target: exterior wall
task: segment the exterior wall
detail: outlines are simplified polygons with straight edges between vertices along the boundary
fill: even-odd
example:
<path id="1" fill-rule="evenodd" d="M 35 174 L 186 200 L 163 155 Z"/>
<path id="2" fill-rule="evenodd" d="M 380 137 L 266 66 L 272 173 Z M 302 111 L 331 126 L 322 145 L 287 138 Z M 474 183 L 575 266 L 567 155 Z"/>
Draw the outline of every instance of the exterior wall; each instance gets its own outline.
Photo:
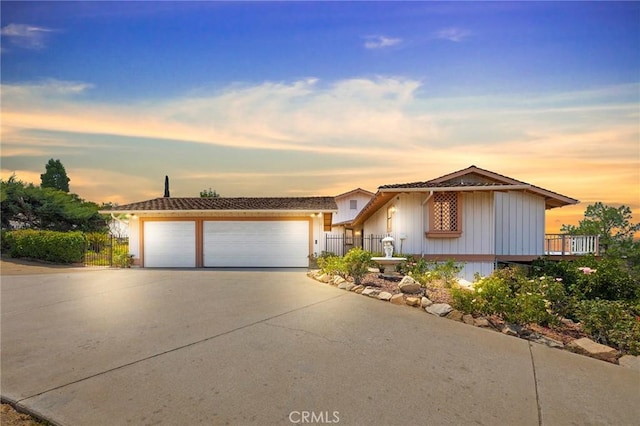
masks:
<path id="1" fill-rule="evenodd" d="M 135 261 L 140 259 L 140 220 L 136 217 L 130 217 L 128 226 L 129 244 L 129 254 L 133 256 L 135 264 L 139 264 Z"/>
<path id="2" fill-rule="evenodd" d="M 355 193 L 341 197 L 337 197 L 336 202 L 338 209 L 337 214 L 334 214 L 332 222 L 335 223 L 340 223 L 354 219 L 366 204 L 371 200 L 372 196 L 361 193 Z M 350 207 L 350 200 L 357 200 L 357 209 L 353 210 Z"/>
<path id="3" fill-rule="evenodd" d="M 495 251 L 494 236 L 494 229 L 493 192 L 464 192 L 462 196 L 462 234 L 456 238 L 424 238 L 424 253 L 428 255 L 494 255 Z M 425 212 L 425 227 L 429 222 L 429 213 L 427 205 L 422 208 Z"/>
<path id="4" fill-rule="evenodd" d="M 543 255 L 545 228 L 545 201 L 542 197 L 522 192 L 511 191 L 502 193 L 496 193 L 495 198 L 496 250 L 496 255 Z"/>
<path id="5" fill-rule="evenodd" d="M 476 273 L 482 277 L 491 275 L 495 268 L 495 262 L 465 262 L 462 270 L 458 276 L 470 282 L 474 282 Z"/>

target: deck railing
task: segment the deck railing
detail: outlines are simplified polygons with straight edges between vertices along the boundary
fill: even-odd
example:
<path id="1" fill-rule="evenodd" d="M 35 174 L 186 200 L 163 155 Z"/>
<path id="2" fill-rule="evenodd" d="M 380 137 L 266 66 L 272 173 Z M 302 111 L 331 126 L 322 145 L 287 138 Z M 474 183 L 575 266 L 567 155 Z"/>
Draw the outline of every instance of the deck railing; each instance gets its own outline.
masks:
<path id="1" fill-rule="evenodd" d="M 545 255 L 583 255 L 588 254 L 599 255 L 599 235 L 579 235 L 557 234 L 546 234 L 544 246 Z"/>

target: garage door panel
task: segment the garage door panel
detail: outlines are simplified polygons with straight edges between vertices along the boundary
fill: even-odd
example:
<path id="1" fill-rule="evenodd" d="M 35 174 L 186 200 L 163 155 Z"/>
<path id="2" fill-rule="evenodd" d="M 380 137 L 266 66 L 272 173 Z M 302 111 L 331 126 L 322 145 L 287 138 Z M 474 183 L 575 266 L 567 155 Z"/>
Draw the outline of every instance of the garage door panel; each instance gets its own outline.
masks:
<path id="1" fill-rule="evenodd" d="M 204 221 L 204 266 L 212 267 L 308 267 L 309 227 L 308 221 Z"/>
<path id="2" fill-rule="evenodd" d="M 144 267 L 196 267 L 196 229 L 195 222 L 191 221 L 149 221 L 144 223 Z"/>

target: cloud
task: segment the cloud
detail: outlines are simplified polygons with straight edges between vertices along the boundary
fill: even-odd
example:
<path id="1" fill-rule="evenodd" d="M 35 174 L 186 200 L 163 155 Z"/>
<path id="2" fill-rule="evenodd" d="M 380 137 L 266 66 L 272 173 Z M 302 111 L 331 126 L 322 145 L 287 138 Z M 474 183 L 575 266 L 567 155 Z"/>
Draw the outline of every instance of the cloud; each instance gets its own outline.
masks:
<path id="1" fill-rule="evenodd" d="M 400 44 L 403 40 L 400 38 L 394 38 L 388 37 L 381 35 L 377 35 L 373 36 L 366 36 L 365 39 L 366 40 L 364 46 L 367 49 L 381 49 L 386 48 Z"/>
<path id="2" fill-rule="evenodd" d="M 455 42 L 460 42 L 467 38 L 471 33 L 467 30 L 455 27 L 446 28 L 439 30 L 436 34 L 436 38 L 441 39 L 447 40 Z"/>
<path id="3" fill-rule="evenodd" d="M 0 30 L 0 34 L 4 37 L 8 38 L 13 45 L 24 48 L 31 49 L 41 49 L 45 47 L 46 36 L 53 31 L 52 29 L 25 24 L 17 24 L 13 23 L 7 25 Z"/>

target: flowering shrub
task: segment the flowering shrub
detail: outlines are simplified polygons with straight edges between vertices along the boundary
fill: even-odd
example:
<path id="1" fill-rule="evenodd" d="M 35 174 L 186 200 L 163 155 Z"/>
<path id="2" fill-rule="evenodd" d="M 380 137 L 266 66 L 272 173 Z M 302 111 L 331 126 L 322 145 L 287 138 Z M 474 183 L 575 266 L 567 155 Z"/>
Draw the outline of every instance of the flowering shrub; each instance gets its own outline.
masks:
<path id="1" fill-rule="evenodd" d="M 457 281 L 457 275 L 462 269 L 462 265 L 452 260 L 448 260 L 443 263 L 432 261 L 428 261 L 423 258 L 419 258 L 409 257 L 406 261 L 399 265 L 399 272 L 403 273 L 412 277 L 423 286 L 436 281 L 441 280 L 446 288 L 451 288 Z"/>
<path id="2" fill-rule="evenodd" d="M 579 303 L 577 309 L 577 316 L 580 320 L 585 331 L 595 340 L 603 344 L 616 347 L 620 350 L 629 352 L 634 355 L 640 355 L 640 306 L 633 307 L 631 304 L 620 301 L 596 300 L 586 300 Z"/>

